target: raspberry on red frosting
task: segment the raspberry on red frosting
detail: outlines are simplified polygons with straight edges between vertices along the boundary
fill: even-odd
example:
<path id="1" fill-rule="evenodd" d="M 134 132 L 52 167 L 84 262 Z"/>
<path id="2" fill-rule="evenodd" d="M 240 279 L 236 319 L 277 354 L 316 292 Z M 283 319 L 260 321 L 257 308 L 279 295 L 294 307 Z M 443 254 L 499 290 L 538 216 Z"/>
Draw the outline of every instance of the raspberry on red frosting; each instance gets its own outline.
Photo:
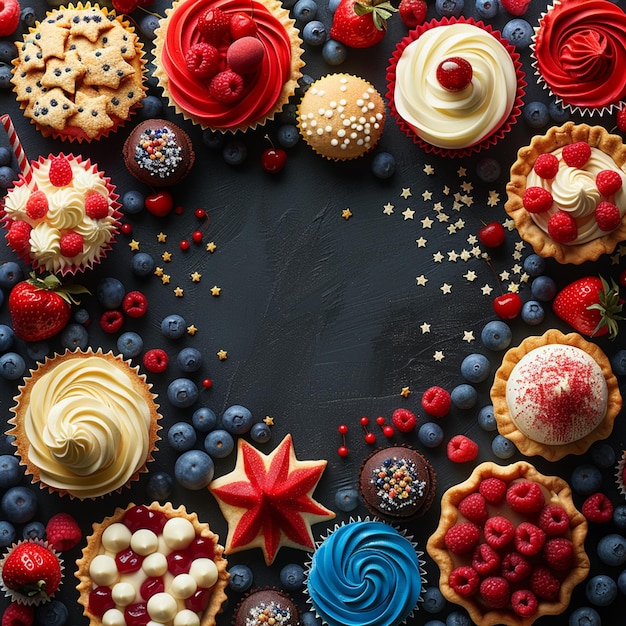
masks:
<path id="1" fill-rule="evenodd" d="M 476 525 L 470 522 L 461 522 L 451 527 L 445 534 L 445 544 L 449 551 L 455 554 L 466 554 L 472 552 L 479 541 L 480 535 L 480 530 Z"/>

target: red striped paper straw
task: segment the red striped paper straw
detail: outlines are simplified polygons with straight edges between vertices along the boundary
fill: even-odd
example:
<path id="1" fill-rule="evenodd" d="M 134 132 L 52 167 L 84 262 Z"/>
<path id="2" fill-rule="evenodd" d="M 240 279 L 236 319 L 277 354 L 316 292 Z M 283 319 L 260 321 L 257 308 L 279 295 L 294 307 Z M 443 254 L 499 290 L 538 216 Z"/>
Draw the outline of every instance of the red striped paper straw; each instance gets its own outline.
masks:
<path id="1" fill-rule="evenodd" d="M 0 120 L 8 136 L 11 147 L 15 155 L 19 167 L 28 185 L 31 185 L 32 181 L 32 173 L 28 158 L 19 139 L 17 132 L 9 115 L 7 114 L 0 115 Z"/>

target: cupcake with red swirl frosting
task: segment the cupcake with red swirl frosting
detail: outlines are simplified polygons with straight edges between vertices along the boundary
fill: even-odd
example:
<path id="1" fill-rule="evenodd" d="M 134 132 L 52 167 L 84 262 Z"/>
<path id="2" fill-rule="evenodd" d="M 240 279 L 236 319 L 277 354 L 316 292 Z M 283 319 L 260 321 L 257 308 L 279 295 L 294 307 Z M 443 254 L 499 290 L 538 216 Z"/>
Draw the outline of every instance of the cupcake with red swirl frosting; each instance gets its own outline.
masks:
<path id="1" fill-rule="evenodd" d="M 626 62 L 626 13 L 614 3 L 607 0 L 562 0 L 554 3 L 541 18 L 536 28 L 532 47 L 538 82 L 548 88 L 564 107 L 585 114 L 604 114 L 622 106 L 626 95 L 626 77 L 622 70 Z"/>
<path id="2" fill-rule="evenodd" d="M 177 0 L 156 29 L 155 47 L 155 74 L 170 105 L 185 118 L 207 129 L 222 131 L 242 131 L 262 125 L 282 109 L 296 90 L 303 66 L 301 40 L 294 21 L 278 0 Z"/>

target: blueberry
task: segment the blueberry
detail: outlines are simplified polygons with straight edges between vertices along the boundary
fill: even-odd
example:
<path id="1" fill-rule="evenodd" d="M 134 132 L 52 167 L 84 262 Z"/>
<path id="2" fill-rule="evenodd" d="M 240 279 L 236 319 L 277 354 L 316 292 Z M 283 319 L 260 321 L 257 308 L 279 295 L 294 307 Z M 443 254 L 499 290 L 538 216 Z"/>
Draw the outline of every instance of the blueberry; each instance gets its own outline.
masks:
<path id="1" fill-rule="evenodd" d="M 327 40 L 322 49 L 322 56 L 327 65 L 336 66 L 340 65 L 346 61 L 348 51 L 345 45 L 333 39 Z"/>
<path id="2" fill-rule="evenodd" d="M 21 10 L 20 14 L 20 18 L 24 25 L 28 27 L 34 26 L 36 19 L 36 14 L 34 8 L 29 6 L 24 6 Z"/>
<path id="3" fill-rule="evenodd" d="M 24 474 L 24 467 L 20 464 L 18 459 L 16 456 L 9 454 L 0 455 L 0 489 L 4 489 L 15 486 L 20 482 Z"/>
<path id="4" fill-rule="evenodd" d="M 185 319 L 180 315 L 176 314 L 172 314 L 165 317 L 161 322 L 160 329 L 161 327 L 161 333 L 166 337 L 170 339 L 180 339 L 186 332 L 186 324 Z"/>
<path id="5" fill-rule="evenodd" d="M 541 128 L 547 125 L 550 119 L 547 105 L 539 101 L 530 101 L 523 108 L 523 117 L 527 124 L 532 128 L 536 129 Z"/>
<path id="6" fill-rule="evenodd" d="M 359 503 L 359 494 L 357 489 L 353 487 L 339 488 L 335 494 L 334 501 L 336 508 L 344 512 L 350 512 L 356 509 Z"/>
<path id="7" fill-rule="evenodd" d="M 472 626 L 472 622 L 469 617 L 467 613 L 459 610 L 455 610 L 448 614 L 445 622 L 446 626 Z"/>
<path id="8" fill-rule="evenodd" d="M 507 22 L 502 29 L 501 34 L 512 45 L 519 49 L 528 48 L 532 41 L 534 30 L 529 22 L 521 18 L 514 18 Z M 547 106 L 545 112 L 547 119 L 548 117 Z"/>
<path id="9" fill-rule="evenodd" d="M 40 605 L 35 608 L 35 621 L 40 626 L 63 626 L 68 622 L 69 616 L 69 612 L 67 606 L 62 602 L 58 600 L 52 600 L 44 604 Z"/>
<path id="10" fill-rule="evenodd" d="M 117 309 L 121 305 L 126 293 L 126 290 L 122 282 L 118 279 L 114 277 L 105 277 L 99 281 L 96 287 L 96 298 L 102 307 L 109 310 Z"/>
<path id="11" fill-rule="evenodd" d="M 498 12 L 499 6 L 499 0 L 476 0 L 475 9 L 479 17 L 484 18 L 491 18 L 495 16 Z"/>
<path id="12" fill-rule="evenodd" d="M 318 9 L 317 4 L 314 0 L 297 0 L 292 10 L 293 17 L 298 21 L 302 23 L 306 23 L 314 20 L 317 14 Z"/>
<path id="13" fill-rule="evenodd" d="M 253 580 L 253 572 L 249 566 L 242 564 L 237 564 L 230 567 L 228 571 L 230 575 L 229 582 L 229 588 L 238 593 L 242 593 L 248 590 L 252 586 Z"/>
<path id="14" fill-rule="evenodd" d="M 535 277 L 531 284 L 531 294 L 533 298 L 542 302 L 547 302 L 553 299 L 556 294 L 556 283 L 552 278 L 546 275 L 542 275 Z"/>
<path id="15" fill-rule="evenodd" d="M 146 492 L 149 499 L 155 501 L 163 502 L 168 501 L 171 495 L 173 487 L 173 478 L 168 472 L 160 471 L 150 475 L 146 487 Z"/>
<path id="16" fill-rule="evenodd" d="M 205 452 L 197 449 L 193 449 L 182 453 L 176 460 L 174 468 L 174 475 L 177 482 L 184 488 L 191 490 L 198 490 L 206 488 L 213 478 L 214 472 L 214 464 L 212 458 Z"/>
<path id="17" fill-rule="evenodd" d="M 284 123 L 278 128 L 277 135 L 277 140 L 279 144 L 285 148 L 292 148 L 299 142 L 300 136 L 298 128 L 293 124 Z"/>
<path id="18" fill-rule="evenodd" d="M 230 165 L 237 166 L 243 164 L 247 157 L 247 146 L 240 140 L 233 139 L 228 141 L 224 146 L 222 151 L 222 155 L 225 162 Z"/>
<path id="19" fill-rule="evenodd" d="M 310 74 L 304 73 L 301 77 L 298 82 L 298 90 L 297 90 L 300 95 L 304 95 L 308 90 L 311 85 L 316 81 Z"/>
<path id="20" fill-rule="evenodd" d="M 0 265 L 0 288 L 5 289 L 9 289 L 24 279 L 24 273 L 21 266 L 17 263 L 12 261 L 8 261 Z"/>
<path id="21" fill-rule="evenodd" d="M 0 548 L 4 548 L 10 546 L 16 540 L 17 534 L 15 527 L 9 522 L 5 520 L 0 520 Z"/>
<path id="22" fill-rule="evenodd" d="M 461 375 L 470 383 L 480 383 L 487 379 L 491 372 L 491 367 L 488 359 L 484 355 L 477 353 L 473 353 L 464 358 L 461 364 Z"/>
<path id="23" fill-rule="evenodd" d="M 420 427 L 418 431 L 418 439 L 421 444 L 428 448 L 434 448 L 438 446 L 442 443 L 444 436 L 441 426 L 434 422 L 425 422 Z"/>
<path id="24" fill-rule="evenodd" d="M 620 566 L 626 563 L 626 538 L 619 534 L 615 533 L 611 533 L 601 538 L 598 543 L 597 548 L 597 553 L 600 560 L 605 564 L 611 566 Z"/>
<path id="25" fill-rule="evenodd" d="M 196 432 L 192 425 L 187 422 L 177 422 L 169 428 L 167 436 L 168 442 L 173 449 L 178 452 L 183 452 L 192 449 L 196 442 Z"/>
<path id="26" fill-rule="evenodd" d="M 541 324 L 545 317 L 545 311 L 541 303 L 536 300 L 529 300 L 523 304 L 520 315 L 522 320 L 527 324 L 532 326 Z"/>
<path id="27" fill-rule="evenodd" d="M 451 403 L 457 408 L 463 410 L 467 410 L 474 407 L 478 398 L 478 394 L 475 388 L 468 384 L 460 384 L 453 388 L 451 392 Z"/>
<path id="28" fill-rule="evenodd" d="M 152 95 L 148 95 L 143 98 L 141 107 L 138 111 L 139 117 L 143 119 L 152 119 L 161 118 L 163 111 L 163 105 L 162 101 L 159 97 Z"/>
<path id="29" fill-rule="evenodd" d="M 221 426 L 230 433 L 236 435 L 246 434 L 250 429 L 252 425 L 252 413 L 246 408 L 240 405 L 234 405 L 227 408 L 221 416 Z"/>
<path id="30" fill-rule="evenodd" d="M 619 574 L 617 581 L 617 585 L 620 592 L 624 595 L 626 595 L 626 569 Z"/>
<path id="31" fill-rule="evenodd" d="M 201 352 L 197 349 L 192 347 L 186 347 L 179 351 L 176 357 L 177 364 L 182 371 L 188 373 L 197 371 L 202 365 L 202 361 L 203 361 Z"/>
<path id="32" fill-rule="evenodd" d="M 516 450 L 516 446 L 509 439 L 499 434 L 494 437 L 491 445 L 493 454 L 498 458 L 503 460 L 511 458 L 515 454 Z"/>
<path id="33" fill-rule="evenodd" d="M 375 177 L 381 179 L 389 179 L 394 175 L 396 168 L 396 159 L 391 153 L 383 151 L 377 153 L 372 161 L 371 170 Z"/>
<path id="34" fill-rule="evenodd" d="M 289 563 L 282 567 L 279 574 L 279 578 L 282 585 L 286 591 L 291 592 L 300 590 L 303 586 L 305 578 L 304 568 L 300 565 L 295 563 Z"/>
<path id="35" fill-rule="evenodd" d="M 430 586 L 425 589 L 422 595 L 423 600 L 422 607 L 427 613 L 434 614 L 441 612 L 445 607 L 447 601 L 437 586 Z"/>
<path id="36" fill-rule="evenodd" d="M 13 157 L 11 150 L 4 146 L 0 146 L 0 166 L 11 165 Z"/>
<path id="37" fill-rule="evenodd" d="M 5 379 L 10 380 L 16 380 L 22 377 L 26 368 L 25 362 L 23 358 L 20 354 L 13 352 L 8 352 L 0 356 L 0 376 Z"/>
<path id="38" fill-rule="evenodd" d="M 591 464 L 580 464 L 573 470 L 570 483 L 573 490 L 578 493 L 584 495 L 589 495 L 596 492 L 601 488 L 602 482 L 602 473 L 597 467 Z"/>
<path id="39" fill-rule="evenodd" d="M 91 317 L 87 309 L 82 307 L 75 310 L 73 314 L 73 320 L 77 323 L 86 326 L 90 323 Z"/>
<path id="40" fill-rule="evenodd" d="M 10 65 L 4 63 L 0 63 L 0 89 L 9 89 L 11 86 L 11 78 L 12 74 Z M 17 177 L 16 175 L 15 178 L 10 179 L 11 181 L 16 179 Z"/>
<path id="41" fill-rule="evenodd" d="M 545 269 L 546 262 L 544 258 L 534 253 L 527 256 L 524 260 L 523 264 L 523 268 L 526 273 L 532 277 L 536 277 L 544 273 Z"/>
<path id="42" fill-rule="evenodd" d="M 494 414 L 494 410 L 493 405 L 487 405 L 481 408 L 477 416 L 477 420 L 480 427 L 487 432 L 491 432 L 495 431 L 497 427 L 497 423 Z"/>
<path id="43" fill-rule="evenodd" d="M 81 324 L 74 322 L 69 322 L 60 334 L 60 342 L 63 347 L 72 350 L 79 348 L 84 351 L 89 345 L 89 337 L 87 329 Z"/>
<path id="44" fill-rule="evenodd" d="M 141 17 L 139 24 L 139 28 L 141 32 L 144 36 L 150 40 L 155 39 L 155 31 L 159 25 L 159 17 L 151 13 L 148 13 Z"/>
<path id="45" fill-rule="evenodd" d="M 27 355 L 32 359 L 36 361 L 44 360 L 44 357 L 50 353 L 50 347 L 48 342 L 44 340 L 40 341 L 32 342 L 27 343 L 26 347 Z"/>
<path id="46" fill-rule="evenodd" d="M 561 104 L 555 101 L 551 101 L 548 106 L 550 116 L 553 122 L 558 124 L 562 124 L 569 120 L 570 114 L 568 110 L 564 108 Z"/>
<path id="47" fill-rule="evenodd" d="M 194 404 L 197 400 L 199 395 L 199 391 L 197 386 L 192 380 L 181 377 L 171 381 L 167 389 L 167 396 L 172 405 L 178 408 L 187 408 Z"/>
<path id="48" fill-rule="evenodd" d="M 216 131 L 209 129 L 203 130 L 202 138 L 203 144 L 208 148 L 212 150 L 216 150 L 221 149 L 224 144 L 224 134 L 218 131 Z"/>
<path id="49" fill-rule="evenodd" d="M 37 508 L 37 497 L 35 493 L 32 489 L 21 486 L 15 486 L 10 488 L 4 493 L 0 502 L 0 509 L 8 521 L 14 524 L 19 524 L 27 522 L 34 518 Z"/>
<path id="50" fill-rule="evenodd" d="M 322 626 L 323 622 L 313 611 L 304 611 L 301 615 L 301 622 L 302 626 Z"/>
<path id="51" fill-rule="evenodd" d="M 131 270 L 135 276 L 144 277 L 152 275 L 155 269 L 156 265 L 154 258 L 148 253 L 142 252 L 138 252 L 131 258 Z"/>
<path id="52" fill-rule="evenodd" d="M 271 438 L 271 430 L 269 426 L 264 422 L 257 422 L 252 425 L 250 432 L 250 436 L 252 440 L 258 443 L 267 443 Z"/>
<path id="53" fill-rule="evenodd" d="M 201 432 L 208 432 L 217 426 L 217 416 L 212 410 L 207 407 L 200 407 L 193 412 L 192 419 L 192 423 L 195 429 Z"/>
<path id="54" fill-rule="evenodd" d="M 15 45 L 12 41 L 8 40 L 0 40 L 0 62 L 10 64 L 13 59 L 17 57 L 17 49 Z"/>
<path id="55" fill-rule="evenodd" d="M 145 195 L 140 191 L 132 189 L 124 193 L 121 200 L 122 204 L 122 208 L 125 213 L 132 214 L 136 214 L 142 211 L 145 207 Z"/>
<path id="56" fill-rule="evenodd" d="M 618 591 L 616 582 L 608 575 L 600 574 L 592 577 L 587 583 L 586 588 L 587 599 L 594 605 L 602 607 L 609 606 L 615 600 Z"/>
<path id="57" fill-rule="evenodd" d="M 143 350 L 144 343 L 142 337 L 137 333 L 133 331 L 124 331 L 118 338 L 116 343 L 118 352 L 121 354 L 124 359 L 129 359 L 137 357 Z"/>
<path id="58" fill-rule="evenodd" d="M 287 103 L 279 113 L 277 119 L 281 124 L 295 126 L 297 123 L 297 105 L 294 103 Z M 293 147 L 291 146 L 283 146 L 286 147 Z M 303 75 L 302 80 L 305 75 Z"/>
<path id="59" fill-rule="evenodd" d="M 619 505 L 614 508 L 613 515 L 613 522 L 616 527 L 620 530 L 626 530 L 626 505 Z"/>
<path id="60" fill-rule="evenodd" d="M 613 447 L 607 443 L 602 441 L 598 441 L 591 445 L 590 451 L 593 463 L 602 469 L 607 469 L 614 466 L 616 462 L 616 453 Z"/>
<path id="61" fill-rule="evenodd" d="M 478 162 L 476 168 L 476 173 L 481 181 L 490 183 L 495 181 L 500 177 L 501 171 L 501 165 L 496 159 L 489 157 L 485 157 Z"/>
<path id="62" fill-rule="evenodd" d="M 328 36 L 326 27 L 323 22 L 316 20 L 311 20 L 305 24 L 302 30 L 302 38 L 305 43 L 312 46 L 320 46 L 326 42 Z"/>
<path id="63" fill-rule="evenodd" d="M 597 611 L 590 607 L 578 607 L 569 616 L 568 626 L 601 626 L 602 622 L 601 618 Z"/>
<path id="64" fill-rule="evenodd" d="M 14 342 L 15 336 L 13 329 L 9 326 L 5 324 L 0 324 L 0 352 L 5 352 L 11 348 Z"/>
<path id="65" fill-rule="evenodd" d="M 621 349 L 611 356 L 610 360 L 613 371 L 616 376 L 626 376 L 626 349 Z"/>
<path id="66" fill-rule="evenodd" d="M 223 429 L 215 429 L 207 434 L 204 441 L 204 447 L 207 453 L 213 458 L 222 459 L 220 458 L 225 458 L 231 454 L 234 448 L 234 439 L 230 433 Z"/>
<path id="67" fill-rule="evenodd" d="M 29 522 L 25 524 L 22 530 L 22 537 L 25 539 L 44 539 L 46 534 L 46 530 L 44 524 L 39 521 L 35 520 Z"/>
<path id="68" fill-rule="evenodd" d="M 459 17 L 463 11 L 464 5 L 464 0 L 436 0 L 435 8 L 438 14 L 443 17 Z"/>
<path id="69" fill-rule="evenodd" d="M 510 326 L 502 320 L 494 320 L 486 323 L 481 332 L 481 341 L 486 348 L 493 351 L 502 351 L 508 348 L 512 339 L 512 332 Z"/>

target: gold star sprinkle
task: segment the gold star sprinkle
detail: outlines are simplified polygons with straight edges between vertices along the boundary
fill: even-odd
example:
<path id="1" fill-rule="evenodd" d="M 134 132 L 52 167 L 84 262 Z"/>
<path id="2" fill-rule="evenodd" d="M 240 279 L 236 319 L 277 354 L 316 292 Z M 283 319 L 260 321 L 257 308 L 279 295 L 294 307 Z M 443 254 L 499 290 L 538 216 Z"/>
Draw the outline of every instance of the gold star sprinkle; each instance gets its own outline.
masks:
<path id="1" fill-rule="evenodd" d="M 418 286 L 425 286 L 428 280 L 429 279 L 425 277 L 423 273 L 422 275 L 416 277 L 416 282 Z"/>
<path id="2" fill-rule="evenodd" d="M 166 274 L 162 274 L 161 276 L 162 284 L 169 284 L 170 280 L 170 275 Z"/>
<path id="3" fill-rule="evenodd" d="M 420 325 L 420 328 L 422 332 L 422 334 L 430 333 L 431 328 L 431 324 L 425 322 Z"/>
<path id="4" fill-rule="evenodd" d="M 201 278 L 202 275 L 199 272 L 195 271 L 190 275 L 192 282 L 200 282 Z"/>
<path id="5" fill-rule="evenodd" d="M 262 420 L 266 425 L 270 426 L 273 426 L 274 424 L 274 418 L 270 416 L 264 416 L 266 417 Z"/>
<path id="6" fill-rule="evenodd" d="M 184 293 L 184 290 L 180 287 L 179 286 L 174 289 L 174 293 L 176 297 L 183 297 Z"/>
<path id="7" fill-rule="evenodd" d="M 407 386 L 405 387 L 403 387 L 400 393 L 401 396 L 405 398 L 407 398 L 410 394 L 411 392 L 409 387 Z"/>
<path id="8" fill-rule="evenodd" d="M 410 188 L 403 188 L 401 194 L 399 195 L 405 199 L 406 199 L 412 195 Z"/>
<path id="9" fill-rule="evenodd" d="M 432 165 L 428 164 L 426 164 L 423 169 L 424 173 L 425 173 L 428 175 L 432 175 L 436 172 L 435 171 Z"/>
<path id="10" fill-rule="evenodd" d="M 414 214 L 416 212 L 408 207 L 402 213 L 403 217 L 404 215 L 404 220 L 408 220 L 411 219 L 412 221 Z"/>
<path id="11" fill-rule="evenodd" d="M 197 332 L 198 330 L 196 326 L 192 324 L 193 325 L 188 326 L 186 330 L 187 334 L 191 335 L 189 336 L 194 336 Z"/>
<path id="12" fill-rule="evenodd" d="M 394 205 L 390 203 L 386 203 L 383 208 L 383 212 L 385 215 L 389 215 L 393 214 L 394 210 Z"/>
<path id="13" fill-rule="evenodd" d="M 206 250 L 211 253 L 212 253 L 216 250 L 217 246 L 215 243 L 216 242 L 211 241 L 206 244 Z"/>
<path id="14" fill-rule="evenodd" d="M 438 350 L 437 352 L 436 350 L 433 356 L 433 357 L 435 361 L 440 362 L 445 358 L 443 352 Z"/>
<path id="15" fill-rule="evenodd" d="M 420 239 L 416 239 L 416 242 L 417 246 L 421 248 L 426 246 L 427 242 L 427 240 L 423 237 L 418 238 Z"/>
<path id="16" fill-rule="evenodd" d="M 217 286 L 214 286 L 210 289 L 211 295 L 216 297 L 220 296 L 221 288 Z"/>
<path id="17" fill-rule="evenodd" d="M 425 217 L 427 218 L 423 218 L 421 221 L 422 228 L 429 229 L 432 227 L 433 221 L 431 218 Z"/>
<path id="18" fill-rule="evenodd" d="M 156 267 L 154 273 L 157 277 L 162 277 L 164 272 L 163 268 L 159 267 Z"/>
<path id="19" fill-rule="evenodd" d="M 463 336 L 463 341 L 470 343 L 475 339 L 473 331 L 469 331 L 465 330 Z"/>
<path id="20" fill-rule="evenodd" d="M 222 349 L 216 353 L 220 361 L 226 360 L 228 357 L 228 352 Z"/>
<path id="21" fill-rule="evenodd" d="M 172 253 L 165 251 L 162 255 L 162 260 L 166 262 L 170 262 L 172 258 Z"/>
<path id="22" fill-rule="evenodd" d="M 138 251 L 140 246 L 140 243 L 137 241 L 133 239 L 128 244 L 131 251 Z"/>
<path id="23" fill-rule="evenodd" d="M 160 243 L 165 243 L 167 239 L 167 235 L 165 233 L 161 232 L 157 234 L 157 241 Z"/>
<path id="24" fill-rule="evenodd" d="M 342 218 L 346 220 L 348 220 L 351 216 L 352 218 L 352 213 L 349 208 L 347 208 L 342 211 Z"/>

